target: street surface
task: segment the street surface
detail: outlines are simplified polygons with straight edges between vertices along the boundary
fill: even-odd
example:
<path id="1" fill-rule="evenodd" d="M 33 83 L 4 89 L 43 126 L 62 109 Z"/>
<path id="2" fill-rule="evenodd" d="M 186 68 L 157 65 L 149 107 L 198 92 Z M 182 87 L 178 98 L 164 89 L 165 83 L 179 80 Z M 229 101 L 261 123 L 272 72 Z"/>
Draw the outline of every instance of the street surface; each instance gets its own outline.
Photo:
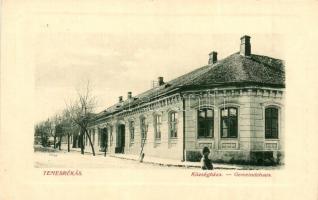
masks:
<path id="1" fill-rule="evenodd" d="M 123 159 L 116 157 L 112 157 L 107 154 L 105 158 L 102 152 L 98 152 L 95 157 L 90 153 L 80 154 L 79 149 L 75 150 L 71 150 L 71 152 L 67 152 L 66 148 L 64 148 L 60 151 L 52 148 L 44 148 L 39 145 L 35 146 L 34 159 L 34 167 L 39 168 L 101 168 L 105 169 L 109 168 L 116 169 L 172 169 L 191 170 L 195 169 L 193 167 L 177 166 L 173 165 L 169 166 L 162 164 L 161 165 L 149 163 L 150 162 L 141 163 L 135 160 Z M 225 164 L 213 163 L 215 169 L 240 170 L 276 170 L 281 168 L 283 166 L 259 166 L 245 165 Z"/>
<path id="2" fill-rule="evenodd" d="M 160 169 L 165 168 L 170 169 L 181 169 L 185 170 L 187 168 L 181 167 L 173 167 L 161 166 L 153 164 L 145 163 L 141 163 L 137 161 L 121 159 L 108 156 L 104 157 L 103 155 L 92 156 L 92 154 L 86 154 L 82 155 L 78 152 L 65 152 L 63 151 L 59 152 L 34 152 L 34 166 L 37 168 L 104 168 L 102 169 L 109 168 L 121 168 L 134 169 L 132 168 L 141 169 L 145 168 L 150 169 Z"/>

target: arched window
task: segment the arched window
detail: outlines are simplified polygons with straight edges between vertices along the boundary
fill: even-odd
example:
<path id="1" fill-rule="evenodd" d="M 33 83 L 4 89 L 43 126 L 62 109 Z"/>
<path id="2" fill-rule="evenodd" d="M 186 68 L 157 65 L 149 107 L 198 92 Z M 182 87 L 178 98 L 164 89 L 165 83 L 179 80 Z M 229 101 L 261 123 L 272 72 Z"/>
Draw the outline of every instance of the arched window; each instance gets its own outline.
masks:
<path id="1" fill-rule="evenodd" d="M 277 139 L 278 137 L 278 109 L 273 107 L 269 107 L 265 109 L 265 138 L 268 139 Z"/>
<path id="2" fill-rule="evenodd" d="M 198 137 L 201 138 L 210 138 L 214 136 L 213 130 L 214 128 L 214 117 L 213 110 L 209 108 L 204 108 L 199 110 L 197 115 L 198 117 L 197 123 L 198 121 Z"/>
<path id="3" fill-rule="evenodd" d="M 178 120 L 178 116 L 177 112 L 170 112 L 169 115 L 169 130 L 170 138 L 177 138 L 177 128 Z"/>
<path id="4" fill-rule="evenodd" d="M 238 136 L 238 115 L 237 108 L 233 107 L 229 107 L 221 109 L 221 138 L 237 138 Z"/>
<path id="5" fill-rule="evenodd" d="M 134 121 L 129 121 L 129 127 L 130 137 L 130 141 L 133 142 L 134 140 L 135 126 L 135 125 Z"/>
<path id="6" fill-rule="evenodd" d="M 155 139 L 161 139 L 161 126 L 162 122 L 161 115 L 157 114 L 155 114 L 154 117 L 154 123 L 155 135 Z"/>

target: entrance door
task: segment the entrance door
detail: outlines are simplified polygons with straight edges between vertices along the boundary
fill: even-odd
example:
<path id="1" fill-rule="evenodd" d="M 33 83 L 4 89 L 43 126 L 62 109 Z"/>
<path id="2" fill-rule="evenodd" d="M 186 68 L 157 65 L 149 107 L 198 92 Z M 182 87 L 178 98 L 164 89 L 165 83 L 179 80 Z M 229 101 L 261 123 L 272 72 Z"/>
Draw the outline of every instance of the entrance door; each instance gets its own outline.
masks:
<path id="1" fill-rule="evenodd" d="M 104 152 L 107 150 L 108 136 L 107 128 L 103 128 L 101 134 L 101 144 L 100 142 L 101 151 Z"/>
<path id="2" fill-rule="evenodd" d="M 125 147 L 125 125 L 120 125 L 118 126 L 117 139 L 117 146 L 116 150 L 117 149 L 116 153 L 124 153 Z"/>

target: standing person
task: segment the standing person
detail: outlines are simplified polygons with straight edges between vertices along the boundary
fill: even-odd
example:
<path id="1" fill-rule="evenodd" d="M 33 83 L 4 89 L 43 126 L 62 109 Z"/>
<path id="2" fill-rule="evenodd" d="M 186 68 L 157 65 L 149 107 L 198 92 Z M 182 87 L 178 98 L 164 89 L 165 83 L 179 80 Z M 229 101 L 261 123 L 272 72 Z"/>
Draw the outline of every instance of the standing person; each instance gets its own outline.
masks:
<path id="1" fill-rule="evenodd" d="M 59 138 L 58 138 L 56 143 L 55 148 L 59 148 L 57 149 L 61 150 L 61 142 Z"/>
<path id="2" fill-rule="evenodd" d="M 204 147 L 202 151 L 202 155 L 203 155 L 201 159 L 201 168 L 204 170 L 213 170 L 213 167 L 211 159 L 208 158 L 208 157 L 210 153 L 210 151 L 208 147 Z"/>
<path id="3" fill-rule="evenodd" d="M 59 150 L 61 150 L 61 140 L 60 138 L 58 144 Z"/>

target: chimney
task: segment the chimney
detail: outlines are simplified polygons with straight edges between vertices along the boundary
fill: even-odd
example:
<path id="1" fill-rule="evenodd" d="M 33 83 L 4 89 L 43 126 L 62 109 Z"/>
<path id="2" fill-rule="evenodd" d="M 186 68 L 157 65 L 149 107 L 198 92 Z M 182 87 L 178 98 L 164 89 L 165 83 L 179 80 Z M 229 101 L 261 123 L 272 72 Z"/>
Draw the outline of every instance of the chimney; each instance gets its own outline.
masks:
<path id="1" fill-rule="evenodd" d="M 119 103 L 123 102 L 123 96 L 119 96 Z"/>
<path id="2" fill-rule="evenodd" d="M 132 92 L 128 92 L 127 94 L 127 98 L 130 99 L 132 98 Z"/>
<path id="3" fill-rule="evenodd" d="M 213 51 L 209 54 L 209 59 L 208 64 L 213 64 L 217 62 L 217 52 Z"/>
<path id="4" fill-rule="evenodd" d="M 251 55 L 251 51 L 250 36 L 244 35 L 245 36 L 241 37 L 240 53 L 240 55 L 245 56 L 249 56 Z"/>
<path id="5" fill-rule="evenodd" d="M 158 85 L 160 86 L 164 84 L 163 77 L 158 77 Z"/>

